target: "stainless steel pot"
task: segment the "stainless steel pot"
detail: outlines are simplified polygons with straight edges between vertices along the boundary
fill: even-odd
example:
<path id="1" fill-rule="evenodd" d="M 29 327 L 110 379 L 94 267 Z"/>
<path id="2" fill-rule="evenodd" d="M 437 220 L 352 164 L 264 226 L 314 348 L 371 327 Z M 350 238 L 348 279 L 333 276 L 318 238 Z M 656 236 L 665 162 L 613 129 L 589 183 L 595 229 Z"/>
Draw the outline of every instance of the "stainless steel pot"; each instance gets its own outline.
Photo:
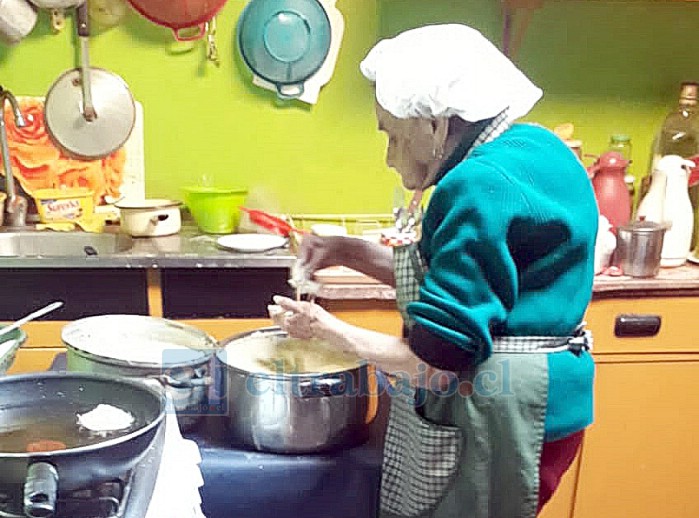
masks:
<path id="1" fill-rule="evenodd" d="M 65 326 L 62 331 L 62 340 L 67 350 L 67 367 L 68 371 L 108 374 L 112 376 L 159 381 L 172 398 L 180 426 L 183 431 L 191 430 L 207 411 L 208 391 L 211 384 L 210 361 L 217 343 L 213 338 L 196 328 L 165 319 L 135 315 L 102 315 L 77 320 Z M 118 350 L 119 342 L 126 347 L 127 343 L 138 344 L 143 348 L 152 348 L 154 352 L 136 351 L 125 352 Z"/>
<path id="2" fill-rule="evenodd" d="M 216 354 L 216 367 L 221 370 L 219 393 L 226 393 L 229 406 L 226 424 L 233 442 L 258 450 L 282 453 L 315 453 L 357 445 L 366 441 L 377 410 L 378 397 L 374 367 L 364 363 L 356 368 L 339 372 L 312 374 L 296 374 L 256 372 L 235 367 L 236 346 L 244 339 L 255 333 L 275 342 L 288 336 L 276 326 L 239 334 L 224 340 Z"/>
<path id="3" fill-rule="evenodd" d="M 622 271 L 626 275 L 639 278 L 654 277 L 659 273 L 665 232 L 670 225 L 646 221 L 635 221 L 617 229 L 617 253 Z"/>

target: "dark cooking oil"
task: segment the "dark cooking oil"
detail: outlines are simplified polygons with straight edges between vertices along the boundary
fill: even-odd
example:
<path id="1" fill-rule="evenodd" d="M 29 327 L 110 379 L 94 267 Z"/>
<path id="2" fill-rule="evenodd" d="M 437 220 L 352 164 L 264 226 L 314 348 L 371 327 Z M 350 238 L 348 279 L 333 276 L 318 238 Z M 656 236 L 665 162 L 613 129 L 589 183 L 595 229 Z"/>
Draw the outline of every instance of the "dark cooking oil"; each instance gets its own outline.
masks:
<path id="1" fill-rule="evenodd" d="M 26 453 L 31 449 L 31 445 L 41 442 L 54 441 L 64 444 L 66 449 L 75 448 L 100 443 L 111 437 L 124 434 L 130 430 L 122 430 L 118 432 L 96 433 L 79 426 L 77 414 L 68 413 L 63 415 L 56 415 L 26 419 L 21 418 L 11 423 L 0 422 L 0 453 Z"/>

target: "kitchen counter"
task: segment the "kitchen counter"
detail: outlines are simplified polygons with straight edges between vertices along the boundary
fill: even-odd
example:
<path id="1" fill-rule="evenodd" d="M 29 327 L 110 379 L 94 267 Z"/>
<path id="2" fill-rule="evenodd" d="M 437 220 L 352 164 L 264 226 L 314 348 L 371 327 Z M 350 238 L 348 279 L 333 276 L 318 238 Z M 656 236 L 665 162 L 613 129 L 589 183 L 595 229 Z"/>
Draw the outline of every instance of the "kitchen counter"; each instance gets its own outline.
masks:
<path id="1" fill-rule="evenodd" d="M 218 236 L 203 234 L 192 223 L 184 223 L 180 232 L 176 235 L 151 238 L 132 238 L 128 249 L 121 252 L 93 255 L 78 253 L 74 255 L 14 256 L 0 254 L 0 269 L 103 268 L 132 269 L 245 269 L 290 268 L 295 258 L 288 248 L 280 248 L 261 253 L 243 253 L 221 249 L 216 243 Z M 602 298 L 621 293 L 627 295 L 642 294 L 646 295 L 679 292 L 684 295 L 699 295 L 699 266 L 689 262 L 679 268 L 663 268 L 655 278 L 641 279 L 624 276 L 597 275 L 594 282 L 594 297 Z M 358 281 L 356 282 L 328 283 L 322 285 L 319 298 L 330 300 L 395 300 L 395 290 L 387 285 Z M 115 234 L 119 232 L 118 225 L 107 226 L 106 233 Z M 1 228 L 0 236 L 15 229 Z M 86 244 L 94 234 L 85 234 Z M 22 230 L 24 232 L 41 233 L 33 230 Z"/>
<path id="2" fill-rule="evenodd" d="M 629 295 L 636 293 L 642 293 L 646 295 L 667 293 L 669 291 L 682 292 L 683 295 L 694 295 L 699 294 L 699 265 L 688 262 L 683 266 L 672 268 L 661 268 L 659 274 L 652 278 L 634 278 L 626 276 L 619 276 L 599 275 L 595 277 L 594 288 L 594 294 L 601 297 L 621 292 Z"/>
<path id="3" fill-rule="evenodd" d="M 647 296 L 677 293 L 684 295 L 699 295 L 699 266 L 688 262 L 684 266 L 673 268 L 662 268 L 658 276 L 651 278 L 634 278 L 627 276 L 596 275 L 594 279 L 593 294 L 594 298 L 605 298 L 613 295 L 636 296 L 640 295 Z M 331 300 L 360 300 L 364 299 L 383 300 L 395 300 L 395 290 L 389 286 L 378 284 L 346 284 L 326 284 L 322 286 L 319 294 L 320 298 Z"/>
<path id="4" fill-rule="evenodd" d="M 124 251 L 106 254 L 90 255 L 79 253 L 74 255 L 10 256 L 0 254 L 0 268 L 235 268 L 287 268 L 293 264 L 294 257 L 287 248 L 274 249 L 263 253 L 244 253 L 220 249 L 216 243 L 218 236 L 202 234 L 194 225 L 183 225 L 181 231 L 175 235 L 150 238 L 132 238 L 131 247 Z M 105 233 L 114 234 L 119 232 L 119 226 L 111 225 L 106 228 Z M 37 231 L 29 227 L 19 232 L 48 233 L 54 231 Z M 4 227 L 0 235 L 18 231 Z M 84 233 L 86 245 L 94 234 Z"/>

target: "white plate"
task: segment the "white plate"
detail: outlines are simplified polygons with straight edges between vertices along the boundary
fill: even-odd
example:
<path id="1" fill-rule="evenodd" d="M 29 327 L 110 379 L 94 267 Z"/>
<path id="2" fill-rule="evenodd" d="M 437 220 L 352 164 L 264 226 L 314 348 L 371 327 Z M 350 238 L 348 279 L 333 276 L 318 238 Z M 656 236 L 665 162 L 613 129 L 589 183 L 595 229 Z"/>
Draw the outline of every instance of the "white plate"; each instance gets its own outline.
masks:
<path id="1" fill-rule="evenodd" d="M 241 252 L 263 252 L 285 246 L 288 240 L 281 236 L 269 234 L 260 234 L 250 233 L 248 234 L 234 234 L 223 236 L 217 239 L 218 246 L 225 249 Z"/>
<path id="2" fill-rule="evenodd" d="M 696 264 L 699 264 L 699 257 L 694 253 L 690 253 L 687 258 L 689 262 Z"/>

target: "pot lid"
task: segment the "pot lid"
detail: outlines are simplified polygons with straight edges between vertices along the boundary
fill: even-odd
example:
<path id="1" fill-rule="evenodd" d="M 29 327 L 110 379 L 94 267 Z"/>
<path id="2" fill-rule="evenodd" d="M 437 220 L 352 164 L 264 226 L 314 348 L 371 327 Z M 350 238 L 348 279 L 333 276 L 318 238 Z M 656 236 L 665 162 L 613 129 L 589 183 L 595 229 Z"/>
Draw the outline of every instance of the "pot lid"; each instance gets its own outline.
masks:
<path id="1" fill-rule="evenodd" d="M 100 315 L 77 320 L 68 324 L 62 329 L 61 338 L 66 345 L 84 352 L 129 364 L 160 367 L 192 364 L 207 361 L 212 355 L 217 343 L 212 337 L 200 330 L 190 326 L 162 318 L 134 315 Z"/>
<path id="2" fill-rule="evenodd" d="M 181 201 L 166 199 L 146 199 L 132 200 L 126 199 L 115 203 L 114 207 L 121 209 L 161 209 L 174 207 L 178 207 L 182 205 Z"/>
<path id="3" fill-rule="evenodd" d="M 82 74 L 80 69 L 72 69 L 61 75 L 52 86 L 47 95 L 44 115 L 48 131 L 55 142 L 70 154 L 84 159 L 94 159 L 106 156 L 122 147 L 129 137 L 134 126 L 136 117 L 136 107 L 129 88 L 121 78 L 103 69 L 90 66 L 90 80 L 92 99 L 97 116 L 94 120 L 87 121 L 82 113 L 83 95 L 81 85 Z"/>
<path id="4" fill-rule="evenodd" d="M 278 86 L 301 84 L 319 70 L 328 55 L 331 41 L 331 28 L 328 16 L 322 5 L 316 0 L 251 0 L 242 13 L 238 25 L 238 46 L 244 60 L 254 74 Z"/>

